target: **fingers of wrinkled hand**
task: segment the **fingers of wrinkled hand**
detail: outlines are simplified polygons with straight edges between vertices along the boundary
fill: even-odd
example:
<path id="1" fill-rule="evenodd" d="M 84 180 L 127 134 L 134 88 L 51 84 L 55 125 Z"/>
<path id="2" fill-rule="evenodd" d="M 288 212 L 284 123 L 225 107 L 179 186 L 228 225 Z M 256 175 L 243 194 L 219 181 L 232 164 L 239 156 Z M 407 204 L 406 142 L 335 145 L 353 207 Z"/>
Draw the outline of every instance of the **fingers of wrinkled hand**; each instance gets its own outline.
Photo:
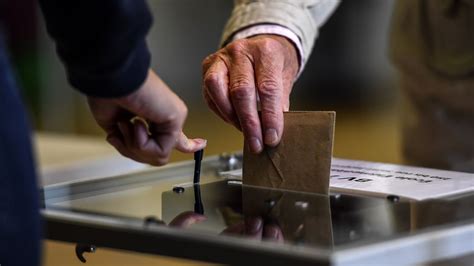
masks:
<path id="1" fill-rule="evenodd" d="M 175 148 L 179 151 L 186 153 L 192 153 L 205 148 L 207 144 L 207 141 L 203 139 L 188 139 L 186 135 L 185 134 L 181 132 L 178 139 L 176 143 L 176 147 Z"/>
<path id="2" fill-rule="evenodd" d="M 210 97 L 206 91 L 205 87 L 203 90 L 203 96 L 209 108 L 223 120 L 227 122 L 229 122 L 226 117 L 222 114 Z"/>
<path id="3" fill-rule="evenodd" d="M 217 114 L 219 115 L 227 122 L 235 125 L 238 124 L 238 120 L 233 108 L 229 95 L 228 82 L 229 84 L 228 75 L 228 69 L 225 63 L 223 58 L 219 57 L 215 57 L 213 63 L 209 65 L 209 67 L 204 73 L 203 81 L 204 83 L 204 93 L 210 101 L 214 103 L 217 110 Z"/>
<path id="4" fill-rule="evenodd" d="M 284 91 L 282 78 L 283 72 L 284 61 L 283 57 L 277 55 L 273 55 L 270 49 L 272 49 L 272 44 L 263 44 L 260 53 L 255 62 L 256 78 L 258 93 L 260 101 L 262 125 L 264 140 L 265 145 L 275 146 L 280 142 L 283 130 L 283 112 L 282 99 Z"/>
<path id="5" fill-rule="evenodd" d="M 189 211 L 180 214 L 173 219 L 169 224 L 170 227 L 174 227 L 185 228 L 197 223 L 204 221 L 206 218 L 205 216 L 191 211 Z"/>
<path id="6" fill-rule="evenodd" d="M 243 42 L 236 41 L 226 47 L 231 57 L 232 71 L 228 74 L 230 75 L 229 88 L 233 106 L 238 117 L 246 142 L 251 152 L 255 153 L 259 153 L 263 150 L 262 139 L 262 135 L 259 116 L 257 110 L 257 100 L 253 65 L 247 52 Z"/>

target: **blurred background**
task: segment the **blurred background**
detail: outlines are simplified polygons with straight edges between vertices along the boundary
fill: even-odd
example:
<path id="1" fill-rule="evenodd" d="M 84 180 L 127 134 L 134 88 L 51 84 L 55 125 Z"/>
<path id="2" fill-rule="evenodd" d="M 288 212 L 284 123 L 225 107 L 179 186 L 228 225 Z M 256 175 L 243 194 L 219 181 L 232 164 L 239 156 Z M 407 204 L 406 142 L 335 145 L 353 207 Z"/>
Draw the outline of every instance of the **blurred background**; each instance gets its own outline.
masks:
<path id="1" fill-rule="evenodd" d="M 373 131 L 364 126 L 373 119 L 384 116 L 383 128 L 394 122 L 391 117 L 386 117 L 386 112 L 392 113 L 396 107 L 397 95 L 393 70 L 387 58 L 387 39 L 393 1 L 362 0 L 358 1 L 344 1 L 321 30 L 313 52 L 304 72 L 293 89 L 291 110 L 334 110 L 338 112 L 337 121 L 336 156 L 359 158 L 365 157 L 359 155 L 362 149 L 371 149 L 369 145 L 357 145 Z M 230 149 L 240 149 L 240 142 L 222 146 L 221 142 L 240 138 L 240 134 L 216 118 L 207 108 L 201 95 L 201 60 L 217 49 L 222 29 L 232 9 L 233 1 L 211 0 L 200 1 L 184 0 L 180 1 L 164 0 L 149 1 L 155 17 L 154 25 L 149 35 L 149 46 L 153 56 L 153 67 L 164 80 L 182 97 L 189 107 L 189 116 L 186 128 L 189 135 L 208 138 L 211 149 L 216 142 L 218 147 Z M 14 65 L 34 128 L 39 131 L 97 136 L 102 134 L 89 113 L 84 97 L 68 85 L 63 67 L 55 54 L 54 45 L 46 34 L 41 15 L 34 0 L 21 1 L 3 1 L 1 11 Z M 385 147 L 370 151 L 370 156 L 362 159 L 389 161 L 398 159 L 385 146 L 395 141 L 391 131 L 382 137 Z M 356 143 L 346 142 L 345 122 L 361 130 L 350 133 L 357 135 Z"/>
<path id="2" fill-rule="evenodd" d="M 336 157 L 400 163 L 398 119 L 398 95 L 395 73 L 387 57 L 388 33 L 394 0 L 360 0 L 356 1 L 343 1 L 334 14 L 322 28 L 310 59 L 303 74 L 294 87 L 291 102 L 291 110 L 337 110 L 336 134 L 334 152 Z M 98 127 L 89 113 L 84 97 L 68 85 L 63 67 L 55 54 L 55 47 L 47 35 L 36 0 L 6 1 L 0 2 L 0 16 L 11 54 L 11 58 L 35 132 L 39 166 L 42 172 L 49 166 L 114 153 L 103 140 L 105 136 Z M 232 9 L 233 0 L 154 0 L 148 2 L 155 16 L 154 25 L 147 40 L 153 56 L 153 68 L 188 105 L 189 113 L 185 131 L 189 136 L 207 138 L 209 144 L 206 155 L 241 150 L 243 141 L 240 132 L 227 125 L 209 111 L 201 95 L 201 61 L 217 49 L 222 29 Z M 72 245 L 48 241 L 45 255 L 46 265 L 64 265 L 73 255 Z M 143 264 L 133 255 L 123 256 L 112 253 L 121 258 L 114 263 L 104 258 L 99 265 L 135 265 L 147 265 L 158 258 L 143 259 Z M 174 153 L 173 160 L 191 159 L 191 156 Z"/>

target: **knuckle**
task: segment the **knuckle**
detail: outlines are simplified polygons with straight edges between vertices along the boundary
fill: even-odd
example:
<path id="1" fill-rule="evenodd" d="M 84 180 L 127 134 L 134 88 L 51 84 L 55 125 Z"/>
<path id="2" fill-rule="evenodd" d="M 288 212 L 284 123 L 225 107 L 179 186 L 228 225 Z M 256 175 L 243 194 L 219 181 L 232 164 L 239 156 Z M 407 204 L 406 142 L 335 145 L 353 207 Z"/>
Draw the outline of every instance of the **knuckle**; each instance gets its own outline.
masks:
<path id="1" fill-rule="evenodd" d="M 242 53 L 246 50 L 247 44 L 247 40 L 245 39 L 238 39 L 240 40 L 236 40 L 230 43 L 226 46 L 226 49 L 230 55 L 237 55 Z"/>
<path id="2" fill-rule="evenodd" d="M 153 162 L 156 163 L 157 166 L 161 166 L 166 165 L 169 161 L 169 157 L 165 156 L 167 157 L 162 157 L 158 158 Z"/>
<path id="3" fill-rule="evenodd" d="M 176 120 L 177 122 L 180 116 L 179 113 L 179 109 L 178 109 L 174 112 L 172 112 L 167 115 L 164 119 L 163 124 L 170 123 L 172 124 L 176 122 Z"/>
<path id="4" fill-rule="evenodd" d="M 280 48 L 279 45 L 280 45 L 279 42 L 271 38 L 263 38 L 259 40 L 258 47 L 260 52 L 263 53 L 267 53 L 274 52 Z"/>
<path id="5" fill-rule="evenodd" d="M 167 157 L 167 153 L 165 151 L 156 149 L 154 152 L 153 157 L 154 159 L 153 160 L 155 161 L 161 158 L 165 158 Z"/>
<path id="6" fill-rule="evenodd" d="M 219 88 L 219 77 L 217 73 L 216 72 L 212 72 L 205 75 L 204 82 L 205 86 L 209 89 L 214 89 Z"/>
<path id="7" fill-rule="evenodd" d="M 238 100 L 246 100 L 250 99 L 252 86 L 249 84 L 251 83 L 246 80 L 237 80 L 232 84 L 230 89 L 230 93 L 233 99 Z"/>
<path id="8" fill-rule="evenodd" d="M 209 55 L 203 59 L 202 64 L 203 68 L 204 67 L 212 63 L 214 60 L 216 56 L 216 54 L 211 54 Z"/>
<path id="9" fill-rule="evenodd" d="M 280 102 L 281 100 L 281 93 L 280 89 L 277 85 L 272 83 L 267 84 L 262 86 L 260 86 L 258 93 L 262 102 L 263 103 L 268 103 L 275 104 Z M 265 104 L 263 104 L 262 105 L 262 109 L 264 108 Z"/>
<path id="10" fill-rule="evenodd" d="M 265 95 L 266 96 L 273 96 L 279 93 L 280 91 L 280 84 L 275 80 L 270 78 L 266 78 L 259 82 L 259 92 Z"/>
<path id="11" fill-rule="evenodd" d="M 178 124 L 186 119 L 188 113 L 188 109 L 184 102 L 181 100 L 180 100 L 175 104 L 174 109 L 174 111 L 169 113 L 165 120 L 168 122 L 176 123 L 177 122 Z"/>
<path id="12" fill-rule="evenodd" d="M 205 58 L 204 59 L 201 64 L 203 73 L 213 64 L 211 63 L 214 63 L 218 55 L 217 55 L 219 52 L 211 54 Z"/>
<path id="13" fill-rule="evenodd" d="M 172 151 L 167 151 L 160 149 L 157 148 L 153 150 L 153 154 L 150 158 L 150 156 L 147 157 L 152 161 L 158 162 L 159 161 L 163 159 L 169 158 L 168 157 L 171 152 Z"/>
<path id="14" fill-rule="evenodd" d="M 241 74 L 234 77 L 230 85 L 230 90 L 249 90 L 254 88 L 254 84 L 248 76 L 244 74 Z"/>
<path id="15" fill-rule="evenodd" d="M 188 108 L 187 107 L 183 101 L 180 101 L 179 106 L 179 113 L 182 115 L 186 116 L 188 112 Z"/>
<path id="16" fill-rule="evenodd" d="M 187 113 L 180 111 L 183 113 L 180 113 L 177 111 L 170 114 L 164 118 L 163 122 L 159 125 L 155 126 L 158 133 L 159 134 L 174 134 L 175 131 L 181 130 L 183 125 L 186 118 Z"/>

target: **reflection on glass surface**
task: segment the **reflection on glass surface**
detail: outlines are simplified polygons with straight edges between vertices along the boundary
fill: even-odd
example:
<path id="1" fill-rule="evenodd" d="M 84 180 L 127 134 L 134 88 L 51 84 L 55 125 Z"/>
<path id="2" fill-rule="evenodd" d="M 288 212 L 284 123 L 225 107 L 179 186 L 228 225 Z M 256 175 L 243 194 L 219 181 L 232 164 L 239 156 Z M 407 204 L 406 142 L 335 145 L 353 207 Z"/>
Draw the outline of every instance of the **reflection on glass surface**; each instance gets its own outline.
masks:
<path id="1" fill-rule="evenodd" d="M 361 241 L 378 241 L 417 232 L 422 229 L 428 229 L 452 223 L 467 222 L 474 218 L 471 205 L 474 201 L 474 195 L 467 195 L 457 198 L 416 202 L 397 202 L 384 199 L 340 194 L 324 195 L 267 189 L 243 186 L 238 181 L 213 179 L 197 187 L 190 184 L 181 185 L 183 189 L 172 189 L 176 183 L 158 182 L 137 186 L 124 186 L 117 188 L 111 188 L 102 184 L 92 193 L 90 186 L 81 189 L 81 185 L 64 186 L 64 190 L 71 191 L 71 195 L 62 198 L 47 196 L 46 204 L 47 208 L 120 217 L 137 218 L 177 228 L 215 235 L 229 235 L 263 241 L 315 247 L 330 250 Z"/>
<path id="2" fill-rule="evenodd" d="M 207 220 L 201 223 L 193 225 L 193 229 L 207 231 L 218 234 L 235 235 L 260 240 L 265 240 L 277 242 L 288 242 L 298 244 L 308 244 L 329 247 L 333 246 L 329 197 L 314 194 L 265 189 L 245 186 L 231 182 L 221 181 L 200 186 L 200 190 Z M 183 193 L 166 192 L 162 194 L 163 209 L 163 219 L 168 222 L 181 213 L 191 209 L 196 198 L 195 190 L 187 190 Z"/>

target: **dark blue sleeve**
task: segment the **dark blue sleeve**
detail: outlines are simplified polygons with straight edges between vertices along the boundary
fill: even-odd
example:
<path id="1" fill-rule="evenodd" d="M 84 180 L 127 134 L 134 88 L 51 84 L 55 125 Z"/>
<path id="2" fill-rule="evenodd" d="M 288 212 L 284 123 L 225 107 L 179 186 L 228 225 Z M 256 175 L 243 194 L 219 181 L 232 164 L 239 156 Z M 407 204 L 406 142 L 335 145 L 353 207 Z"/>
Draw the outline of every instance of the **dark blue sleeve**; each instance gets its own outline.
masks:
<path id="1" fill-rule="evenodd" d="M 103 97 L 117 97 L 126 95 L 137 89 L 145 80 L 150 64 L 150 55 L 146 43 L 146 35 L 152 24 L 152 17 L 145 0 L 82 0 L 78 1 L 58 0 L 40 0 L 40 5 L 44 15 L 48 32 L 56 43 L 57 52 L 65 66 L 69 81 L 73 87 L 90 96 Z"/>

